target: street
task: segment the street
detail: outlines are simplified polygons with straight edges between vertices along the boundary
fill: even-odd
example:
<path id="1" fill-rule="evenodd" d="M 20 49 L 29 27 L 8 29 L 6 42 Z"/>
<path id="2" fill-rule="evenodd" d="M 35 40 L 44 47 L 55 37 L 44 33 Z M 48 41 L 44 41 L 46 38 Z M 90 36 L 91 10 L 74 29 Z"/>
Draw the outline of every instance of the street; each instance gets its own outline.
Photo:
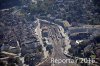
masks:
<path id="1" fill-rule="evenodd" d="M 69 58 L 65 56 L 63 52 L 63 46 L 62 48 L 63 44 L 65 44 L 65 42 L 66 42 L 67 42 L 66 45 L 68 43 L 70 42 L 68 42 L 67 41 L 69 40 L 70 39 L 66 39 L 66 41 L 65 41 L 65 38 L 66 37 L 63 37 L 61 32 L 60 31 L 58 26 L 56 25 L 46 24 L 45 27 L 46 25 L 49 29 L 48 36 L 50 42 L 52 43 L 53 47 L 52 55 L 49 55 L 51 56 L 47 59 L 49 60 L 47 60 L 42 64 L 39 66 L 79 66 L 77 64 L 65 63 L 61 63 L 59 64 L 55 63 L 51 63 L 51 58 L 60 59 L 67 59 Z M 42 22 L 42 24 L 43 24 L 43 23 Z"/>

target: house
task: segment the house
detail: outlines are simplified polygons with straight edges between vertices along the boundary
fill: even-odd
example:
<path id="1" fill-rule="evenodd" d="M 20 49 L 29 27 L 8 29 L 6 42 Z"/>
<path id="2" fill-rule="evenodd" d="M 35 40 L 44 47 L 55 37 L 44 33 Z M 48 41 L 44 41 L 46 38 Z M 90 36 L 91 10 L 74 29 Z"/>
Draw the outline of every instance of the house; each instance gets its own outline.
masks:
<path id="1" fill-rule="evenodd" d="M 71 35 L 68 37 L 72 40 L 81 40 L 88 39 L 89 38 L 91 34 L 87 33 L 79 33 L 77 34 Z"/>

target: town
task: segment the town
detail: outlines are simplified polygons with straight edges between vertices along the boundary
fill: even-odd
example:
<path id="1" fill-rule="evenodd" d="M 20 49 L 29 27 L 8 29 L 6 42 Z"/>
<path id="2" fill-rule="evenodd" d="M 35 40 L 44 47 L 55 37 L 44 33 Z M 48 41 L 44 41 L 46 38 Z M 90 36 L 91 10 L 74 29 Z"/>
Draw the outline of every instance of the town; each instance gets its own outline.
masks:
<path id="1" fill-rule="evenodd" d="M 12 0 L 8 2 L 1 0 L 0 2 L 2 7 L 0 7 L 0 66 L 99 66 L 100 64 L 100 18 L 99 13 L 94 10 L 96 7 L 93 5 L 93 1 L 91 0 L 81 0 L 83 1 L 75 0 L 54 0 L 56 1 L 50 0 L 29 0 L 13 1 Z M 75 63 L 58 63 L 60 64 L 55 63 L 51 63 L 51 59 L 53 58 L 58 59 L 71 59 L 75 60 L 77 57 L 77 62 Z M 84 63 L 79 62 L 82 61 L 82 58 L 93 59 L 95 60 L 95 63 Z M 17 3 L 15 4 L 14 4 L 15 2 Z M 7 3 L 6 5 L 4 4 Z"/>

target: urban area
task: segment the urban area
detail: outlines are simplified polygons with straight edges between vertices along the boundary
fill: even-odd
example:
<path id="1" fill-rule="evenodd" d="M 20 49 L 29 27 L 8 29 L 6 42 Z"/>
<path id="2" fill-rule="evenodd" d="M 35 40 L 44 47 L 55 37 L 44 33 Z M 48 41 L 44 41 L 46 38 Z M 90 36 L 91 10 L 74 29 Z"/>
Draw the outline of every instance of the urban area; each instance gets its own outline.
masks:
<path id="1" fill-rule="evenodd" d="M 0 66 L 100 66 L 100 1 L 98 0 L 0 0 Z M 59 61 L 55 61 L 57 62 L 55 63 L 50 62 L 52 58 L 57 59 L 61 59 L 60 61 L 62 60 L 65 59 L 71 59 L 76 60 L 77 58 L 77 62 L 73 63 L 70 62 L 74 62 L 73 61 L 66 63 L 57 63 Z"/>

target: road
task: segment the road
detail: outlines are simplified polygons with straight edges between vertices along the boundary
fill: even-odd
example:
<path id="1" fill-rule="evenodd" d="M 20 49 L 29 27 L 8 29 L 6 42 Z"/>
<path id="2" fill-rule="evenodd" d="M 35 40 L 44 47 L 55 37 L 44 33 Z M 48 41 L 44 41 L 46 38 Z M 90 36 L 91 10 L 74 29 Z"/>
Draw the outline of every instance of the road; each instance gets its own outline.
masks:
<path id="1" fill-rule="evenodd" d="M 49 28 L 48 35 L 48 37 L 53 46 L 53 50 L 52 55 L 50 55 L 46 61 L 40 65 L 38 66 L 78 66 L 78 65 L 74 63 L 70 64 L 72 63 L 61 63 L 59 64 L 55 63 L 51 63 L 51 58 L 58 59 L 67 59 L 69 58 L 65 56 L 63 52 L 63 47 L 62 49 L 63 44 L 67 43 L 66 44 L 68 43 L 69 46 L 69 42 L 66 41 L 70 41 L 68 39 L 68 35 L 66 38 L 67 38 L 65 43 L 65 37 L 64 38 L 62 34 L 63 34 L 65 33 L 61 33 L 61 31 L 57 25 L 52 25 L 48 23 L 49 24 L 44 25 L 47 26 Z M 43 24 L 43 23 L 42 22 L 42 24 Z M 62 32 L 63 32 L 63 31 L 62 30 Z"/>
<path id="2" fill-rule="evenodd" d="M 35 30 L 36 34 L 37 36 L 38 34 L 38 38 L 39 40 L 41 45 L 42 45 L 43 50 L 44 54 L 43 52 L 44 56 L 44 58 L 47 58 L 48 56 L 48 52 L 47 52 L 45 47 L 43 45 L 42 36 L 42 32 L 41 34 L 42 30 L 40 27 L 41 25 L 38 18 L 36 21 L 38 24 Z"/>
<path id="3" fill-rule="evenodd" d="M 52 40 L 53 46 L 54 47 L 52 56 L 51 57 L 51 58 L 58 59 L 63 59 L 61 60 L 65 59 L 69 59 L 63 54 L 63 50 L 62 46 L 64 43 L 64 39 L 66 38 L 63 38 L 60 32 L 58 27 L 56 26 L 50 26 L 50 32 L 51 32 L 53 33 L 49 33 L 53 36 L 49 38 L 53 39 Z M 53 64 L 50 65 L 54 66 L 76 66 L 78 65 L 67 63 L 62 63 L 58 64 L 57 63 Z"/>

